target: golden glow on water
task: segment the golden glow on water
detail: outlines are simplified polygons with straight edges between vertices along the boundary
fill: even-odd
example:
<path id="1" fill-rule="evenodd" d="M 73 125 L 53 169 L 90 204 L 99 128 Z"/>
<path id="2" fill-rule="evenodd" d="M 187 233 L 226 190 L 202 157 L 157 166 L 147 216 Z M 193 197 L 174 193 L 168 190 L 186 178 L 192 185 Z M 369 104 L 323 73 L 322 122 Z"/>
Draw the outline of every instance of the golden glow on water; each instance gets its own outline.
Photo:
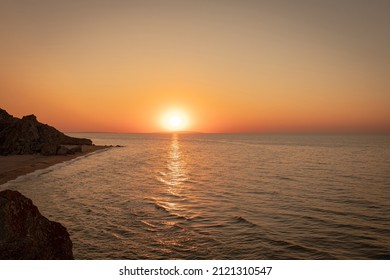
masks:
<path id="1" fill-rule="evenodd" d="M 180 194 L 183 183 L 187 178 L 185 166 L 185 163 L 181 155 L 180 147 L 177 133 L 172 135 L 172 140 L 169 152 L 169 155 L 167 165 L 168 173 L 167 175 L 169 180 L 165 182 L 168 184 L 168 192 L 174 196 L 180 196 Z M 169 206 L 172 210 L 176 208 L 176 203 L 169 203 L 168 207 Z"/>
<path id="2" fill-rule="evenodd" d="M 166 159 L 165 172 L 160 172 L 157 179 L 164 184 L 161 187 L 163 188 L 162 192 L 169 195 L 163 195 L 154 197 L 155 202 L 158 206 L 160 208 L 166 209 L 171 212 L 177 213 L 179 215 L 183 215 L 183 206 L 180 202 L 185 195 L 182 191 L 185 191 L 185 183 L 188 179 L 186 164 L 180 148 L 180 143 L 178 134 L 174 133 L 172 136 L 169 146 L 167 150 Z"/>
<path id="3" fill-rule="evenodd" d="M 176 186 L 181 185 L 186 178 L 185 162 L 184 161 L 181 156 L 180 148 L 177 134 L 173 134 L 172 139 L 169 160 L 167 167 L 171 172 L 171 184 L 172 186 Z"/>
<path id="4" fill-rule="evenodd" d="M 78 137 L 91 138 L 98 144 L 108 143 L 125 147 L 92 154 L 10 182 L 1 187 L 17 190 L 33 200 L 43 215 L 60 222 L 69 229 L 76 259 L 380 259 L 389 259 L 388 234 L 390 230 L 388 204 L 390 195 L 388 170 L 390 154 L 390 137 L 314 135 L 159 134 L 153 135 L 77 134 Z"/>

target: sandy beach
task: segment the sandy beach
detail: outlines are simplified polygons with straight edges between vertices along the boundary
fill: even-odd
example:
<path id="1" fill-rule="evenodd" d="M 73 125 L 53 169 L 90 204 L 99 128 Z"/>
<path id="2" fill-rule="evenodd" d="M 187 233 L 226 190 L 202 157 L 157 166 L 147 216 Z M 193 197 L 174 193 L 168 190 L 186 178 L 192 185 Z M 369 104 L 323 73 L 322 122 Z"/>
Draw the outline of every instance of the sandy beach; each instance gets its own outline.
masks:
<path id="1" fill-rule="evenodd" d="M 106 146 L 83 146 L 83 152 L 70 155 L 64 155 L 44 156 L 40 154 L 24 155 L 18 155 L 0 156 L 0 185 L 5 183 L 18 177 L 35 171 L 35 170 L 44 169 L 50 166 L 63 162 L 94 152 L 98 150 L 110 148 Z"/>

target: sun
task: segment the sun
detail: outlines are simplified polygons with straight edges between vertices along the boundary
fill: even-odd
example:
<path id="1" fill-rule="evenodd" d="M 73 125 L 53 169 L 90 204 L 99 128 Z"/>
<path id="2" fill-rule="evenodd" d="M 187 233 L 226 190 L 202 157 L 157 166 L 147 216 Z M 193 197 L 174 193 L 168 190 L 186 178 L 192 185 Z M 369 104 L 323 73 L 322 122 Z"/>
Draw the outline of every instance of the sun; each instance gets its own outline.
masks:
<path id="1" fill-rule="evenodd" d="M 168 122 L 168 123 L 171 128 L 177 130 L 175 129 L 180 129 L 183 123 L 183 120 L 181 116 L 177 115 L 173 115 L 169 117 Z"/>
<path id="2" fill-rule="evenodd" d="M 165 115 L 164 120 L 163 122 L 166 129 L 170 131 L 179 131 L 184 129 L 187 125 L 187 121 L 186 117 L 183 113 L 177 112 L 172 112 Z"/>

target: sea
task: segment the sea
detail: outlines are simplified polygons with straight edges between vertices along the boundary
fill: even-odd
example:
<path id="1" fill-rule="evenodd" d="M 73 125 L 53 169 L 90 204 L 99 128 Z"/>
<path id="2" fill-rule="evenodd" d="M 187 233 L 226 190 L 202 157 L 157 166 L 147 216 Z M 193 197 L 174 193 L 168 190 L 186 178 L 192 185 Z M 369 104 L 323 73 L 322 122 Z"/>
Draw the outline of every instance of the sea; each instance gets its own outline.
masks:
<path id="1" fill-rule="evenodd" d="M 139 134 L 77 133 L 70 136 L 91 138 L 96 145 L 124 146 L 99 151 L 25 175 L 0 186 L 0 189 L 15 189 L 31 199 L 43 215 L 64 225 L 71 235 L 75 259 L 315 259 L 390 259 L 390 135 L 266 134 Z"/>

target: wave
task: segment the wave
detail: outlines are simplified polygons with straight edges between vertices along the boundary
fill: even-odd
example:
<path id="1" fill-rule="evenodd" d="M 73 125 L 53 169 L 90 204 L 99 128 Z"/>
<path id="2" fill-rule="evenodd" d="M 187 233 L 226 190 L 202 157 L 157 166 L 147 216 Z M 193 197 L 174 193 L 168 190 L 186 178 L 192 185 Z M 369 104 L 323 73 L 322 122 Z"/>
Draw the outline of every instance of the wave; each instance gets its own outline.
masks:
<path id="1" fill-rule="evenodd" d="M 156 177 L 156 180 L 166 185 L 170 186 L 174 186 L 181 185 L 183 183 L 187 182 L 188 178 L 183 176 L 181 177 L 174 177 L 169 180 L 167 180 L 161 177 Z"/>
<path id="2" fill-rule="evenodd" d="M 155 208 L 158 210 L 164 211 L 165 212 L 170 213 L 168 209 L 162 205 L 157 203 L 153 203 Z"/>
<path id="3" fill-rule="evenodd" d="M 158 226 L 154 224 L 152 224 L 152 223 L 145 220 L 140 220 L 141 223 L 148 226 L 148 227 L 157 228 L 158 228 Z"/>
<path id="4" fill-rule="evenodd" d="M 238 223 L 242 223 L 251 226 L 249 227 L 254 227 L 258 226 L 257 224 L 252 222 L 245 218 L 241 216 L 235 216 L 234 219 L 234 221 Z"/>

